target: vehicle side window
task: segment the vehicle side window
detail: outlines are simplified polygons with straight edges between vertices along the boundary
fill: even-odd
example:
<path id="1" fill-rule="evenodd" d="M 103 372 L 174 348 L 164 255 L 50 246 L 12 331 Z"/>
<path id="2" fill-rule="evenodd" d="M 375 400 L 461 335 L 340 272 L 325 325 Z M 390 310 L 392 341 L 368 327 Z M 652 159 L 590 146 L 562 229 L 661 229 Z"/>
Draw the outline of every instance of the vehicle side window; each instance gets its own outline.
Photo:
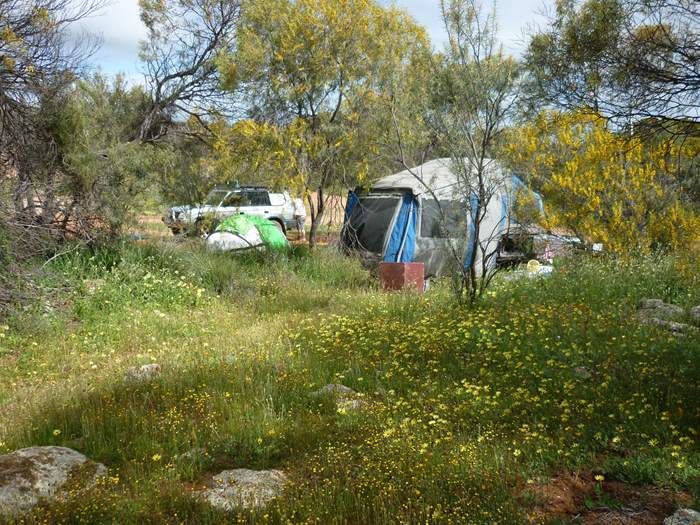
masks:
<path id="1" fill-rule="evenodd" d="M 233 192 L 224 199 L 222 206 L 225 207 L 234 207 L 249 206 L 251 202 L 245 192 Z"/>
<path id="2" fill-rule="evenodd" d="M 244 192 L 243 192 L 246 196 L 248 202 L 247 206 L 269 206 L 270 202 L 269 193 L 263 190 L 249 190 Z"/>
<path id="3" fill-rule="evenodd" d="M 422 210 L 421 215 L 421 224 L 420 233 L 421 237 L 438 238 L 454 238 L 460 236 L 460 230 L 464 229 L 466 225 L 466 210 L 458 201 L 446 200 L 440 200 L 438 204 L 434 199 L 428 198 L 424 198 L 421 203 Z"/>
<path id="4" fill-rule="evenodd" d="M 270 203 L 271 205 L 276 206 L 281 206 L 285 204 L 286 200 L 284 195 L 280 193 L 270 193 L 269 195 Z"/>

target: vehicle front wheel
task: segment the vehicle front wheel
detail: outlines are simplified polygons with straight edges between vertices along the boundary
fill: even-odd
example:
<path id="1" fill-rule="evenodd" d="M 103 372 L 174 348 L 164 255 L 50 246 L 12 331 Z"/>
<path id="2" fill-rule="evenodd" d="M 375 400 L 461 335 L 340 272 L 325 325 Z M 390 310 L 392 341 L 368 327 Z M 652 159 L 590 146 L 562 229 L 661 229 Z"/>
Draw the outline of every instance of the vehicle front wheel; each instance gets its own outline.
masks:
<path id="1" fill-rule="evenodd" d="M 284 226 L 281 222 L 276 220 L 271 220 L 280 231 L 281 233 L 286 235 L 286 231 Z"/>

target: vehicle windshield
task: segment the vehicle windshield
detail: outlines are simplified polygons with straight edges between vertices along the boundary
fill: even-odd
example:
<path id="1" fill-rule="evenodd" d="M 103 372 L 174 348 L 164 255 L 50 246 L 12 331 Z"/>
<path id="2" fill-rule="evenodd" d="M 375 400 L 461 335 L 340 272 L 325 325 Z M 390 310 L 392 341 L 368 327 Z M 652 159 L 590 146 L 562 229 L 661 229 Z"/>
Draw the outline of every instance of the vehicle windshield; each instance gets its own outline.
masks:
<path id="1" fill-rule="evenodd" d="M 210 192 L 206 198 L 205 204 L 211 206 L 219 206 L 224 198 L 230 192 L 226 190 L 219 190 L 215 189 Z"/>

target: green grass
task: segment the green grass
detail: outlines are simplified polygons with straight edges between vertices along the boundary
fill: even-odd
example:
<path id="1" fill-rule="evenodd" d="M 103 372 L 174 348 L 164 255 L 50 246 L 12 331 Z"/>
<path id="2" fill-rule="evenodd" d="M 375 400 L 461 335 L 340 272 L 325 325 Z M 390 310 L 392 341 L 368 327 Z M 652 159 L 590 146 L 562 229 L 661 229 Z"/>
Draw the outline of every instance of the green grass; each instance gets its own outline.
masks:
<path id="1" fill-rule="evenodd" d="M 145 523 L 307 522 L 312 523 L 524 523 L 534 503 L 524 495 L 526 485 L 561 472 L 587 470 L 631 484 L 649 484 L 699 496 L 700 452 L 697 445 L 700 417 L 700 337 L 678 338 L 634 322 L 635 305 L 642 297 L 659 297 L 684 306 L 700 304 L 700 264 L 690 256 L 666 256 L 625 262 L 589 259 L 562 261 L 560 270 L 549 279 L 498 280 L 484 300 L 472 310 L 460 307 L 451 299 L 448 283 L 438 283 L 428 295 L 383 294 L 358 264 L 326 249 L 311 256 L 301 247 L 287 257 L 233 257 L 202 252 L 196 242 L 125 245 L 93 254 L 76 253 L 53 262 L 54 277 L 46 277 L 47 297 L 36 308 L 10 320 L 0 343 L 0 453 L 31 445 L 64 444 L 108 465 L 111 474 L 92 489 L 36 511 L 28 522 Z M 226 468 L 281 468 L 293 480 L 282 499 L 257 512 L 219 513 L 191 496 L 190 489 Z M 313 397 L 312 392 L 328 382 L 343 383 L 362 393 L 367 404 L 360 412 L 338 410 L 331 399 Z M 152 384 L 133 386 L 121 380 L 127 367 L 154 362 L 162 364 L 163 374 Z M 576 368 L 585 367 L 593 377 L 582 379 Z"/>

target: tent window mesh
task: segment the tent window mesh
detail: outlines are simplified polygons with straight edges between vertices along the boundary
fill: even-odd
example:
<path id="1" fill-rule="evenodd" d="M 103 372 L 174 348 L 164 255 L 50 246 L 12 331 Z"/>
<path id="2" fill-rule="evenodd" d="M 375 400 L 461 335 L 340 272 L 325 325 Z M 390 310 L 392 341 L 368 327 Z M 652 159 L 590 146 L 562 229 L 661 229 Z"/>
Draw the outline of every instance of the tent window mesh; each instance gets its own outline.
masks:
<path id="1" fill-rule="evenodd" d="M 400 199 L 396 197 L 372 197 L 370 198 L 361 198 L 355 206 L 343 232 L 343 242 L 345 246 L 351 249 L 381 254 L 386 236 Z"/>
<path id="2" fill-rule="evenodd" d="M 464 230 L 466 226 L 466 216 L 467 212 L 464 206 L 457 201 L 449 200 L 441 200 L 437 202 L 434 199 L 426 198 L 421 201 L 422 210 L 421 215 L 421 224 L 420 231 L 421 237 L 428 238 L 453 238 L 460 237 L 460 231 Z"/>

